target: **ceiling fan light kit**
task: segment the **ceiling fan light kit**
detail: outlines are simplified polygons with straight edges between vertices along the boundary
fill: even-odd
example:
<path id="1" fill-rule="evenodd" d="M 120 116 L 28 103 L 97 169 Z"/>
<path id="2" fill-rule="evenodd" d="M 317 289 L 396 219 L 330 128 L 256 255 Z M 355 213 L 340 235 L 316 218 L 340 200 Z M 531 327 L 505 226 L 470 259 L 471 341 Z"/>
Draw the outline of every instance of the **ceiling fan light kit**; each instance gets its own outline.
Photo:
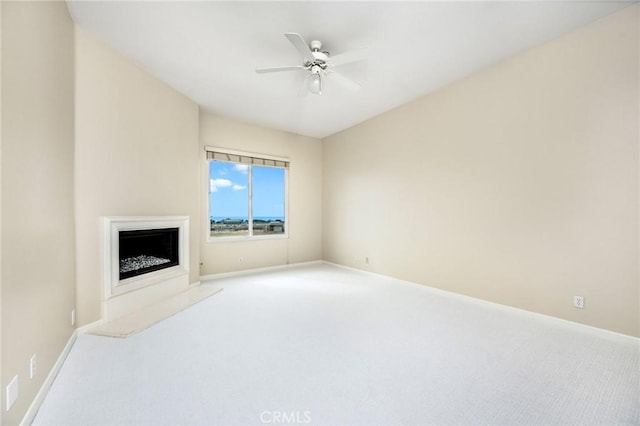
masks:
<path id="1" fill-rule="evenodd" d="M 296 49 L 303 56 L 303 64 L 264 68 L 257 68 L 255 72 L 260 74 L 265 73 L 302 70 L 309 73 L 307 83 L 308 90 L 314 94 L 321 95 L 323 86 L 323 80 L 329 76 L 337 82 L 351 90 L 357 90 L 361 87 L 358 83 L 337 72 L 334 67 L 357 61 L 364 59 L 364 49 L 347 52 L 331 57 L 328 51 L 322 51 L 322 43 L 315 39 L 308 44 L 298 33 L 285 33 L 285 36 Z"/>
<path id="2" fill-rule="evenodd" d="M 311 71 L 312 74 L 309 76 L 308 83 L 308 88 L 311 93 L 321 95 L 322 91 L 322 79 L 321 68 L 317 66 L 312 66 Z"/>

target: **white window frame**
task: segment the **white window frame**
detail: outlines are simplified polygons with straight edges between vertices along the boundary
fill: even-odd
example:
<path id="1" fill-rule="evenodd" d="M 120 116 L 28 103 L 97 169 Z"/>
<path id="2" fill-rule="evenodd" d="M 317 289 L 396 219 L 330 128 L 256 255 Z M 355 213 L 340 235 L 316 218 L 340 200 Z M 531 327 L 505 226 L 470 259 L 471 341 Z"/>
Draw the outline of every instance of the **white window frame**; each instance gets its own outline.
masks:
<path id="1" fill-rule="evenodd" d="M 257 235 L 220 236 L 216 237 L 211 236 L 211 221 L 210 172 L 210 162 L 215 160 L 206 159 L 207 171 L 206 175 L 207 207 L 206 222 L 207 242 L 211 243 L 224 242 L 232 242 L 262 240 L 289 239 L 289 216 L 288 212 L 289 198 L 288 187 L 289 171 L 289 167 L 279 167 L 284 169 L 284 204 L 284 220 L 285 228 L 283 234 Z M 251 157 L 290 163 L 289 158 L 262 154 L 205 146 L 205 151 L 224 153 L 236 156 Z M 249 232 L 251 235 L 253 228 L 253 164 L 250 164 L 248 171 L 248 210 Z M 230 161 L 230 164 L 243 164 L 231 161 Z M 262 167 L 270 167 L 265 165 L 255 164 Z"/>

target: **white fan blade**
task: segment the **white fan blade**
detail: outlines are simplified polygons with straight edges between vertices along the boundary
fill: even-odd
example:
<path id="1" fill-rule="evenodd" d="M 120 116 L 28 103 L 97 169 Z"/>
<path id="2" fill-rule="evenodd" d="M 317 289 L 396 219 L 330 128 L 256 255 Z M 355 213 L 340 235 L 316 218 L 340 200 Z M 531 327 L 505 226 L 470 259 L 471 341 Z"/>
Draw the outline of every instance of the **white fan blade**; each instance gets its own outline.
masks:
<path id="1" fill-rule="evenodd" d="M 358 61 L 365 59 L 368 48 L 359 48 L 361 49 L 356 49 L 333 56 L 330 56 L 328 62 L 333 66 L 338 66 Z"/>
<path id="2" fill-rule="evenodd" d="M 328 73 L 329 78 L 335 81 L 343 86 L 348 89 L 354 91 L 361 89 L 361 85 L 354 81 L 335 71 L 332 71 Z"/>
<path id="3" fill-rule="evenodd" d="M 285 71 L 291 71 L 295 70 L 304 69 L 305 67 L 298 65 L 296 66 L 285 66 L 275 67 L 263 68 L 259 68 L 255 69 L 256 73 L 267 73 Z"/>
<path id="4" fill-rule="evenodd" d="M 312 62 L 316 60 L 312 53 L 308 45 L 301 35 L 294 33 L 284 33 L 287 38 L 305 59 L 305 62 Z"/>

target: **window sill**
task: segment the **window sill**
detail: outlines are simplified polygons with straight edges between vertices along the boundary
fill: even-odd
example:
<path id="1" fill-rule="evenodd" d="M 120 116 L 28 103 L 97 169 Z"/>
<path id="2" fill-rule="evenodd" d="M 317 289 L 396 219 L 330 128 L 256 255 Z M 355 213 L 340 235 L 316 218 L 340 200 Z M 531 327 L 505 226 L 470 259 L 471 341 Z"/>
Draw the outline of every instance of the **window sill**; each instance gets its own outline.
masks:
<path id="1" fill-rule="evenodd" d="M 215 237 L 207 236 L 207 243 L 219 243 L 240 242 L 259 241 L 272 240 L 276 240 L 289 239 L 288 234 L 282 234 L 280 235 L 272 235 L 250 236 L 239 236 L 219 237 Z"/>

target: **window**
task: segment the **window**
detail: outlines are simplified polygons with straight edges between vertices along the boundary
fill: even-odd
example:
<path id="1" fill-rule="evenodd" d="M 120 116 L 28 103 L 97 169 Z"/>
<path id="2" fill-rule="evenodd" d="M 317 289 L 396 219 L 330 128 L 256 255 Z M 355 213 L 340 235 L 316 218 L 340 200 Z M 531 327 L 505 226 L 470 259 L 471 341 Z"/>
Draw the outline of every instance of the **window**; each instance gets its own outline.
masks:
<path id="1" fill-rule="evenodd" d="M 255 154 L 242 153 L 215 149 L 207 149 L 207 157 L 209 164 L 209 216 L 210 224 L 209 233 L 210 241 L 233 238 L 252 238 L 287 237 L 287 190 L 288 160 L 274 157 L 264 158 Z"/>

